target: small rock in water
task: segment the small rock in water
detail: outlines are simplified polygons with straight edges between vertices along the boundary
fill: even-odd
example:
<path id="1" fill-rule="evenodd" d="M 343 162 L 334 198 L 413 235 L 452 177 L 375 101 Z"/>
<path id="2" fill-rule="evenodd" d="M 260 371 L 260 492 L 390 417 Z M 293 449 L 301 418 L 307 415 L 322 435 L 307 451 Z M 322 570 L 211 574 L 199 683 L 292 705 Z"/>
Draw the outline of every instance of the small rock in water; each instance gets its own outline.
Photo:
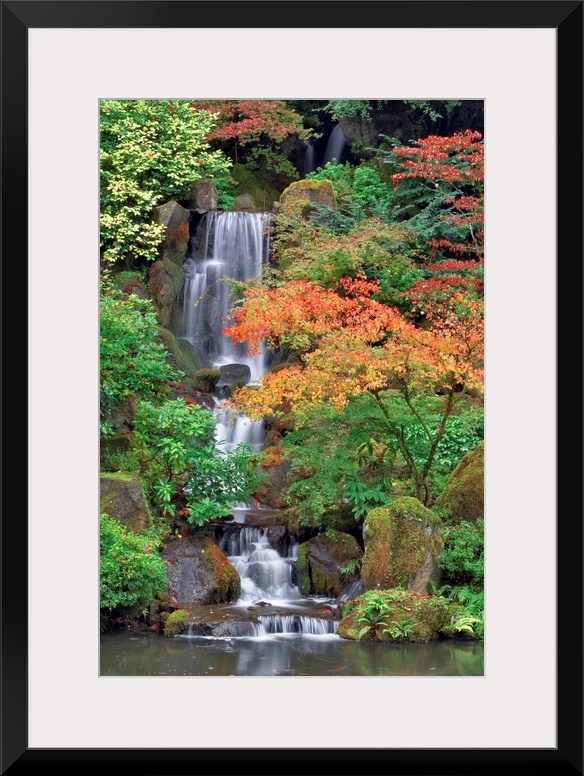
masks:
<path id="1" fill-rule="evenodd" d="M 254 606 L 258 606 L 267 607 L 271 606 L 271 603 L 263 601 L 257 601 L 259 602 L 255 602 Z"/>

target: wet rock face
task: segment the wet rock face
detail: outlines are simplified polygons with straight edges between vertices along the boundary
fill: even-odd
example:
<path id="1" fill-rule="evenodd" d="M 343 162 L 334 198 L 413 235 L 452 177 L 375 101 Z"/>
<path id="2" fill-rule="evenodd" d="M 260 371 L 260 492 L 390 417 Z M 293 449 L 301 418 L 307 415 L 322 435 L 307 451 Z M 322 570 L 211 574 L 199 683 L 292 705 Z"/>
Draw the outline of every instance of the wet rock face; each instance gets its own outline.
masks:
<path id="1" fill-rule="evenodd" d="M 174 537 L 160 555 L 167 564 L 167 576 L 169 592 L 180 604 L 196 603 L 210 604 L 236 601 L 240 594 L 240 578 L 236 570 L 228 560 L 225 554 L 215 543 L 209 534 L 199 533 L 179 539 Z"/>
<path id="2" fill-rule="evenodd" d="M 117 519 L 129 529 L 138 534 L 142 533 L 149 527 L 150 519 L 148 508 L 144 496 L 139 478 L 128 474 L 112 474 L 100 474 L 100 508 L 111 518 Z"/>
<path id="3" fill-rule="evenodd" d="M 220 367 L 220 376 L 216 386 L 219 389 L 225 386 L 229 387 L 231 389 L 235 386 L 240 386 L 247 385 L 251 378 L 251 370 L 249 366 L 244 364 L 232 363 Z"/>
<path id="4" fill-rule="evenodd" d="M 345 533 L 336 532 L 332 535 L 320 534 L 306 542 L 300 546 L 297 564 L 297 578 L 299 587 L 305 595 L 321 595 L 334 598 L 339 597 L 349 583 L 358 579 L 358 565 L 363 553 L 355 538 Z"/>

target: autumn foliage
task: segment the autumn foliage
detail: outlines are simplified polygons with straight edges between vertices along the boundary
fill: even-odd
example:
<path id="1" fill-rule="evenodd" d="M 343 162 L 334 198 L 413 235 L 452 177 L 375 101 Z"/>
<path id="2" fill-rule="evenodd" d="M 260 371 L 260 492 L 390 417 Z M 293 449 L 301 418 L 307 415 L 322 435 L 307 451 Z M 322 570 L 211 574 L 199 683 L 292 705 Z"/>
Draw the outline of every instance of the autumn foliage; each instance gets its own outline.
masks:
<path id="1" fill-rule="evenodd" d="M 257 353 L 261 340 L 273 349 L 283 345 L 300 356 L 301 363 L 266 375 L 261 387 L 238 391 L 234 400 L 252 417 L 256 418 L 286 410 L 301 418 L 325 402 L 342 409 L 349 396 L 368 391 L 373 393 L 393 388 L 409 393 L 432 386 L 435 390 L 448 391 L 478 389 L 482 382 L 482 311 L 480 301 L 467 300 L 458 293 L 436 306 L 424 308 L 429 325 L 425 330 L 409 322 L 398 310 L 375 301 L 371 297 L 378 289 L 377 283 L 358 278 L 343 278 L 335 292 L 300 280 L 279 288 L 248 290 L 243 306 L 234 313 L 235 324 L 224 331 L 235 341 L 248 341 L 250 354 Z"/>
<path id="2" fill-rule="evenodd" d="M 467 130 L 449 137 L 431 136 L 417 141 L 411 146 L 397 147 L 392 149 L 393 156 L 398 158 L 402 169 L 392 176 L 394 184 L 398 185 L 408 181 L 421 181 L 428 189 L 440 197 L 444 211 L 438 218 L 455 228 L 452 237 L 432 237 L 427 241 L 434 256 L 447 255 L 480 259 L 484 254 L 484 147 L 481 133 Z M 454 234 L 460 235 L 460 239 L 455 239 Z"/>

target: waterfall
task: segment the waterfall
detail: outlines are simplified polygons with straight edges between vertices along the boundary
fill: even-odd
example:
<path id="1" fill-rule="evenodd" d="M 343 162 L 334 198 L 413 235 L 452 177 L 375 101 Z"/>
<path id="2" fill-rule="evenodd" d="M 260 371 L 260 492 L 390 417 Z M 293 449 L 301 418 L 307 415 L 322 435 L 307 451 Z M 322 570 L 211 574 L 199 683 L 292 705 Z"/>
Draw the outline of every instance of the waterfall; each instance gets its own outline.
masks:
<path id="1" fill-rule="evenodd" d="M 329 137 L 323 156 L 321 167 L 324 167 L 327 162 L 332 162 L 336 159 L 336 163 L 340 163 L 346 142 L 342 129 L 340 124 L 336 124 Z"/>
<path id="2" fill-rule="evenodd" d="M 240 603 L 254 603 L 262 601 L 272 604 L 299 600 L 302 596 L 299 590 L 292 580 L 292 567 L 295 561 L 295 557 L 283 558 L 271 545 L 265 529 L 250 526 L 242 528 L 239 534 L 222 540 L 219 546 L 226 552 L 228 559 L 239 573 L 241 580 L 241 590 Z"/>
<path id="3" fill-rule="evenodd" d="M 238 211 L 204 213 L 201 228 L 204 232 L 204 238 L 184 264 L 185 279 L 182 338 L 189 340 L 202 360 L 215 368 L 235 363 L 250 366 L 252 381 L 260 380 L 265 370 L 265 351 L 254 357 L 247 356 L 245 343 L 233 343 L 222 331 L 230 322 L 228 318 L 229 310 L 233 300 L 229 298 L 230 288 L 225 278 L 231 278 L 237 281 L 245 281 L 261 276 L 263 265 L 268 261 L 270 214 Z"/>
<path id="4" fill-rule="evenodd" d="M 269 257 L 269 232 L 271 216 L 266 212 L 221 211 L 204 213 L 199 229 L 203 237 L 184 262 L 185 282 L 183 301 L 183 321 L 182 338 L 190 341 L 201 360 L 215 370 L 235 364 L 251 383 L 260 381 L 265 371 L 265 347 L 256 357 L 247 356 L 245 343 L 234 343 L 221 331 L 230 324 L 229 311 L 234 300 L 230 298 L 230 287 L 225 278 L 243 281 L 261 277 L 263 267 Z M 216 400 L 215 415 L 217 419 L 216 439 L 223 450 L 230 450 L 244 442 L 257 451 L 262 448 L 264 437 L 264 421 L 252 421 L 244 415 L 238 415 L 225 408 L 224 401 Z"/>
<path id="5" fill-rule="evenodd" d="M 312 172 L 316 169 L 316 152 L 314 144 L 311 140 L 307 144 L 304 162 L 304 176 Z"/>

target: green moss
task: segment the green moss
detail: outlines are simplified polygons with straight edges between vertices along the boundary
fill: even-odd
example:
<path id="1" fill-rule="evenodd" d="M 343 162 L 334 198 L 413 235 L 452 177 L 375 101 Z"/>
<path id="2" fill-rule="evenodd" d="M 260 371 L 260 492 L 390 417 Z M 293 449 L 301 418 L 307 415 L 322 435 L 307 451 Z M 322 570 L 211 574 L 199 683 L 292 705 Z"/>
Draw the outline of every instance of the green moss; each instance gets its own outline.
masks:
<path id="1" fill-rule="evenodd" d="M 132 482 L 137 480 L 138 478 L 136 474 L 123 472 L 116 472 L 114 473 L 101 474 L 100 476 L 109 479 L 117 480 L 121 482 Z"/>
<path id="2" fill-rule="evenodd" d="M 473 522 L 484 517 L 484 442 L 481 442 L 475 450 L 465 455 L 448 480 L 444 489 L 436 502 L 437 506 L 450 511 L 450 520 L 456 524 L 462 521 Z"/>
<path id="3" fill-rule="evenodd" d="M 149 277 L 151 295 L 155 305 L 161 325 L 165 327 L 169 326 L 173 316 L 174 308 L 178 307 L 178 302 L 185 280 L 183 268 L 170 260 L 167 256 L 163 256 L 152 264 Z"/>
<path id="4" fill-rule="evenodd" d="M 437 561 L 442 550 L 443 545 L 439 530 L 442 521 L 436 514 L 422 505 L 417 498 L 403 497 L 394 501 L 390 506 L 374 509 L 369 512 L 363 526 L 365 542 L 365 552 L 362 563 L 361 575 L 367 589 L 387 589 L 399 587 L 407 588 L 413 575 L 424 563 L 429 552 Z"/>
<path id="5" fill-rule="evenodd" d="M 356 579 L 356 572 L 362 553 L 354 537 L 348 534 L 331 531 L 329 536 L 321 534 L 300 545 L 296 566 L 297 584 L 306 596 L 314 595 L 334 598 L 340 595 L 348 583 Z"/>
<path id="6" fill-rule="evenodd" d="M 165 346 L 170 354 L 170 363 L 177 369 L 186 373 L 187 377 L 194 378 L 197 371 L 200 369 L 201 363 L 191 343 L 186 340 L 179 339 L 168 329 L 158 325 L 156 328 Z"/>
<path id="7" fill-rule="evenodd" d="M 166 636 L 173 636 L 181 633 L 187 630 L 188 626 L 187 619 L 187 612 L 184 610 L 176 610 L 167 617 L 164 623 L 164 632 Z"/>
<path id="8" fill-rule="evenodd" d="M 304 596 L 309 596 L 311 589 L 310 569 L 308 557 L 308 549 L 306 543 L 300 545 L 297 558 L 296 565 L 297 584 Z"/>
<path id="9" fill-rule="evenodd" d="M 269 171 L 258 170 L 252 170 L 245 165 L 239 164 L 235 164 L 230 171 L 231 178 L 236 181 L 236 197 L 247 193 L 251 196 L 258 211 L 270 211 L 274 202 L 278 201 L 281 193 L 286 184 L 282 182 L 281 177 L 276 175 L 272 175 Z"/>
<path id="10" fill-rule="evenodd" d="M 218 370 L 203 368 L 199 368 L 194 375 L 194 384 L 195 390 L 210 393 L 212 392 L 220 378 L 221 372 Z"/>
<path id="11" fill-rule="evenodd" d="M 339 624 L 337 634 L 346 639 L 402 643 L 424 643 L 436 640 L 441 636 L 452 635 L 452 619 L 456 606 L 439 596 L 429 596 L 398 589 L 368 591 L 354 601 L 349 612 L 343 611 L 343 618 Z"/>
<path id="12" fill-rule="evenodd" d="M 280 204 L 286 213 L 305 217 L 310 213 L 312 202 L 327 205 L 330 207 L 336 207 L 336 197 L 332 183 L 328 180 L 304 179 L 290 184 L 285 190 L 280 197 Z"/>
<path id="13" fill-rule="evenodd" d="M 206 567 L 212 575 L 215 582 L 214 600 L 211 603 L 226 603 L 234 601 L 238 599 L 241 591 L 241 579 L 236 569 L 227 559 L 224 553 L 215 543 L 211 537 L 205 537 L 204 557 L 203 560 Z"/>

